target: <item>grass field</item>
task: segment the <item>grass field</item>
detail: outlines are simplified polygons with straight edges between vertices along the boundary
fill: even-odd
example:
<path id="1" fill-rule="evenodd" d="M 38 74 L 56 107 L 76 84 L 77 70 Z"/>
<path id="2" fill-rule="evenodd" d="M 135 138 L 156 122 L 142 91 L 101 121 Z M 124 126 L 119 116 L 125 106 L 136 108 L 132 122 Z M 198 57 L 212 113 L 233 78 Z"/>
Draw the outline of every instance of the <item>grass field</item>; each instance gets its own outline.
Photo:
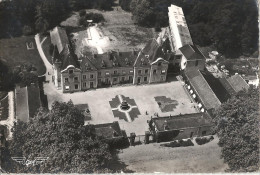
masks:
<path id="1" fill-rule="evenodd" d="M 206 144 L 202 145 L 197 145 L 194 139 L 193 140 L 194 146 L 184 147 L 177 147 L 173 148 L 160 146 L 160 143 L 153 143 L 146 145 L 133 146 L 123 150 L 119 153 L 118 158 L 121 163 L 125 164 L 127 171 L 138 173 L 155 173 L 153 172 L 167 173 L 223 173 L 227 166 L 221 158 L 220 160 L 221 149 L 217 144 L 219 139 L 215 136 L 214 140 Z M 112 164 L 111 164 L 111 166 L 117 166 Z"/>
<path id="2" fill-rule="evenodd" d="M 22 37 L 7 39 L 1 39 L 0 42 L 0 60 L 4 62 L 7 66 L 11 68 L 15 68 L 15 67 L 25 63 L 33 65 L 37 70 L 38 75 L 43 75 L 46 71 L 46 69 L 44 64 L 38 52 L 34 38 L 34 36 L 25 36 L 27 37 Z M 28 49 L 28 45 L 30 47 L 31 45 L 31 49 Z"/>
<path id="3" fill-rule="evenodd" d="M 94 9 L 90 9 L 86 10 L 87 13 L 91 12 L 95 13 L 99 13 L 104 16 L 105 22 L 98 24 L 97 30 L 98 28 L 104 36 L 109 38 L 109 44 L 101 47 L 104 52 L 111 50 L 130 51 L 128 50 L 136 49 L 138 50 L 143 48 L 149 39 L 156 38 L 158 34 L 153 28 L 140 27 L 134 24 L 134 22 L 131 18 L 131 13 L 123 11 L 120 7 L 115 7 L 113 11 L 102 11 Z M 87 47 L 85 42 L 85 38 L 87 38 L 87 28 L 83 28 L 79 26 L 79 16 L 78 12 L 74 12 L 71 16 L 60 24 L 65 27 L 70 28 L 71 33 L 69 33 L 70 37 L 71 37 L 72 43 L 75 43 L 75 52 L 78 56 L 80 52 L 90 52 L 92 51 L 97 52 L 96 47 Z M 71 28 L 75 28 L 72 31 Z"/>

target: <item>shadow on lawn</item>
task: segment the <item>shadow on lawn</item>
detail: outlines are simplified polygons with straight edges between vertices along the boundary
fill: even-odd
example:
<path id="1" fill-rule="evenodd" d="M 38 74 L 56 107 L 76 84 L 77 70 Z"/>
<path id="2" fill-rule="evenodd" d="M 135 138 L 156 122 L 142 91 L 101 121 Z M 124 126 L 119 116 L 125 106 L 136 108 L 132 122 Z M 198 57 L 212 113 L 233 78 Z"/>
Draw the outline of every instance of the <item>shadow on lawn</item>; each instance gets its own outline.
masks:
<path id="1" fill-rule="evenodd" d="M 129 165 L 127 165 L 118 158 L 118 154 L 121 153 L 119 152 L 124 150 L 114 150 L 112 153 L 113 160 L 109 163 L 108 167 L 114 172 L 112 173 L 122 173 L 120 172 L 129 173 L 133 173 L 136 172 L 128 169 L 127 170 L 127 166 Z"/>

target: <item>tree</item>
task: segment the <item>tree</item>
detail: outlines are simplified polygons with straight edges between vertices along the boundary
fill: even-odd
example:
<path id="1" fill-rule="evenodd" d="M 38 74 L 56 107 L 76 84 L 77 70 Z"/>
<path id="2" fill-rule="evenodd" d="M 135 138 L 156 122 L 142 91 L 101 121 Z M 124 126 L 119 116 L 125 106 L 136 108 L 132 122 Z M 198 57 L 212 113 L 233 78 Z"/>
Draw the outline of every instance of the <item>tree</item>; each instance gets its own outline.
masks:
<path id="1" fill-rule="evenodd" d="M 153 13 L 151 0 L 132 0 L 130 6 L 130 8 L 132 12 L 134 20 L 140 25 L 143 26 L 150 26 L 154 25 L 154 13 Z"/>
<path id="2" fill-rule="evenodd" d="M 260 119 L 259 110 L 259 90 L 257 89 L 250 88 L 248 92 L 243 91 L 235 95 L 225 103 L 221 105 L 220 109 L 216 111 L 216 115 L 214 119 L 216 125 L 216 129 L 219 139 L 219 145 L 221 148 L 221 156 L 228 165 L 231 171 L 254 171 L 259 169 L 259 123 Z"/>
<path id="3" fill-rule="evenodd" d="M 50 111 L 40 109 L 37 115 L 33 118 L 32 118 L 28 124 L 22 124 L 26 126 L 21 131 L 21 122 L 17 123 L 14 128 L 14 137 L 10 149 L 12 156 L 21 155 L 29 159 L 33 159 L 36 157 L 49 157 L 45 162 L 37 166 L 20 168 L 20 172 L 40 173 L 56 173 L 60 172 L 65 173 L 82 173 L 105 172 L 109 172 L 106 166 L 111 157 L 108 145 L 95 136 L 95 134 L 91 125 L 84 126 L 84 117 L 80 111 L 75 107 L 71 101 L 67 103 L 54 102 Z"/>

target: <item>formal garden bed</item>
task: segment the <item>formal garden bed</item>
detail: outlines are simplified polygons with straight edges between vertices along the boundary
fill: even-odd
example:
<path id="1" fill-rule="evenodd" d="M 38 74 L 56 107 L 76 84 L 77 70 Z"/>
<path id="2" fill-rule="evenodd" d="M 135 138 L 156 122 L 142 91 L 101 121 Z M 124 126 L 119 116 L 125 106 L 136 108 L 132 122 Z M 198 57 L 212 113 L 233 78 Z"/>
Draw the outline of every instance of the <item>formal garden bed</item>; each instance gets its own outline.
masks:
<path id="1" fill-rule="evenodd" d="M 162 112 L 167 112 L 174 111 L 174 110 L 178 104 L 179 103 L 175 100 L 170 99 L 172 98 L 167 98 L 164 96 L 158 96 L 153 98 L 155 98 L 155 100 L 159 106 L 159 108 L 160 108 Z"/>
<path id="2" fill-rule="evenodd" d="M 122 120 L 128 121 L 125 113 L 120 111 L 117 109 L 113 110 L 112 110 L 114 117 L 118 117 L 120 119 L 124 119 Z"/>

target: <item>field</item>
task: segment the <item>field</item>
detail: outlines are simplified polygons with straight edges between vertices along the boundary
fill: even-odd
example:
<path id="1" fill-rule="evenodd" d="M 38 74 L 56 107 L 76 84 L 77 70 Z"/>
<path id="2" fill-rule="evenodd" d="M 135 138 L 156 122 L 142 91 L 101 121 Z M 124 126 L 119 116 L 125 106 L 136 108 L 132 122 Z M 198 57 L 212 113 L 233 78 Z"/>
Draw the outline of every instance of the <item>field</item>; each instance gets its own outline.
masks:
<path id="1" fill-rule="evenodd" d="M 42 60 L 38 52 L 34 38 L 34 36 L 25 36 L 27 37 L 22 37 L 7 39 L 1 39 L 0 42 L 0 60 L 4 62 L 7 66 L 11 68 L 15 68 L 15 67 L 25 63 L 33 65 L 37 70 L 38 75 L 41 75 L 45 73 L 46 69 Z"/>
<path id="2" fill-rule="evenodd" d="M 143 48 L 149 39 L 156 38 L 158 34 L 154 30 L 153 28 L 148 28 L 140 27 L 134 24 L 134 22 L 131 18 L 131 14 L 120 9 L 120 7 L 116 7 L 113 11 L 103 11 L 92 9 L 85 10 L 87 13 L 91 12 L 95 13 L 99 13 L 104 16 L 105 22 L 99 24 L 95 27 L 103 37 L 104 38 L 108 38 L 108 44 L 100 46 L 104 52 L 111 50 L 130 51 L 128 50 L 136 49 L 138 50 Z M 79 55 L 80 52 L 92 52 L 90 51 L 99 52 L 95 47 L 88 47 L 85 41 L 86 38 L 89 37 L 87 29 L 81 26 L 78 25 L 79 15 L 76 11 L 73 15 L 61 23 L 61 27 L 62 26 L 69 28 L 69 34 L 74 45 L 76 54 Z M 103 41 L 99 43 L 103 43 Z M 89 34 L 92 35 L 92 33 Z"/>
<path id="3" fill-rule="evenodd" d="M 193 113 L 197 112 L 195 104 L 191 102 L 190 98 L 185 92 L 180 81 L 174 81 L 169 83 L 154 84 L 148 85 L 116 87 L 106 88 L 91 90 L 84 92 L 80 92 L 68 94 L 69 93 L 64 94 L 60 91 L 55 88 L 52 83 L 44 84 L 44 90 L 46 95 L 47 93 L 49 108 L 50 108 L 52 103 L 56 100 L 66 102 L 71 99 L 74 104 L 88 104 L 92 119 L 88 122 L 93 124 L 108 123 L 115 121 L 119 121 L 121 129 L 126 130 L 127 135 L 134 131 L 138 135 L 143 135 L 148 130 L 148 126 L 147 121 L 148 120 L 157 113 L 159 117 L 162 116 L 176 115 L 188 113 Z M 134 100 L 140 112 L 140 114 L 132 122 L 128 122 L 123 119 L 119 119 L 119 117 L 114 117 L 111 106 L 109 102 L 118 95 L 124 95 L 124 96 Z M 158 96 L 164 96 L 178 102 L 174 109 L 171 111 L 166 112 L 162 112 L 159 106 L 154 97 Z"/>
<path id="4" fill-rule="evenodd" d="M 118 156 L 118 161 L 125 165 L 125 167 L 129 172 L 142 173 L 152 173 L 156 172 L 165 173 L 223 173 L 227 166 L 221 158 L 220 160 L 220 147 L 217 145 L 218 139 L 215 135 L 215 139 L 214 140 L 204 145 L 197 145 L 194 139 L 193 140 L 194 146 L 184 147 L 177 147 L 173 148 L 160 146 L 160 143 L 153 143 L 146 145 L 133 146 L 126 149 L 121 150 Z M 112 167 L 117 165 L 115 164 L 111 164 Z"/>

